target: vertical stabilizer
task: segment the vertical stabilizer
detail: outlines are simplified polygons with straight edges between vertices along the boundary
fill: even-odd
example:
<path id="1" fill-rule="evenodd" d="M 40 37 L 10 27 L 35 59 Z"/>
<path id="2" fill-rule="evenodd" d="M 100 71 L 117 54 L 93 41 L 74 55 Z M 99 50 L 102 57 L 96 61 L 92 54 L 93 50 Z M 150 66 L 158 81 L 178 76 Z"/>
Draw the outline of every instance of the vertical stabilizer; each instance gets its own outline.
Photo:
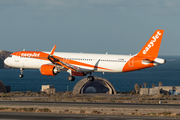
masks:
<path id="1" fill-rule="evenodd" d="M 159 51 L 161 42 L 163 35 L 164 30 L 156 30 L 155 32 L 149 40 L 141 50 L 136 56 L 147 57 L 157 58 Z"/>

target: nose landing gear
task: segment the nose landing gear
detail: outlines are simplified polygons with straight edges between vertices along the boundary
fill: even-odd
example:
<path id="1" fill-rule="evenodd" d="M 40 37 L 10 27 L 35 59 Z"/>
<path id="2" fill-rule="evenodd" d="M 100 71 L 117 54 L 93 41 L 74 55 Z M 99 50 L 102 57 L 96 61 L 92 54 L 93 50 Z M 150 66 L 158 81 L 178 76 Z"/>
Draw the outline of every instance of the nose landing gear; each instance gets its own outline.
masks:
<path id="1" fill-rule="evenodd" d="M 23 78 L 23 74 L 20 74 L 19 77 L 22 78 Z"/>
<path id="2" fill-rule="evenodd" d="M 20 73 L 19 77 L 22 78 L 23 78 L 24 74 L 23 76 L 23 72 L 24 68 L 20 68 L 21 75 Z"/>

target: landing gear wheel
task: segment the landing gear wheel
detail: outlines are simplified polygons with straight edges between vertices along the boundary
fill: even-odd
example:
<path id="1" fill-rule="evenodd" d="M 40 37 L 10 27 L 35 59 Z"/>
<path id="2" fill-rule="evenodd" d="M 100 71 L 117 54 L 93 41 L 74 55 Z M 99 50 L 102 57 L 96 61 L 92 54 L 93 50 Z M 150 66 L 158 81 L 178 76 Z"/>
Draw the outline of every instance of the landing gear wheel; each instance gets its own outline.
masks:
<path id="1" fill-rule="evenodd" d="M 20 74 L 19 77 L 22 78 L 23 78 L 23 74 Z"/>
<path id="2" fill-rule="evenodd" d="M 19 77 L 22 78 L 23 78 L 23 72 L 24 68 L 20 68 L 21 75 L 20 73 Z"/>
<path id="3" fill-rule="evenodd" d="M 89 81 L 94 81 L 95 80 L 94 76 L 88 76 L 87 79 Z"/>
<path id="4" fill-rule="evenodd" d="M 70 81 L 74 81 L 75 79 L 75 77 L 73 76 L 68 76 L 68 80 Z"/>

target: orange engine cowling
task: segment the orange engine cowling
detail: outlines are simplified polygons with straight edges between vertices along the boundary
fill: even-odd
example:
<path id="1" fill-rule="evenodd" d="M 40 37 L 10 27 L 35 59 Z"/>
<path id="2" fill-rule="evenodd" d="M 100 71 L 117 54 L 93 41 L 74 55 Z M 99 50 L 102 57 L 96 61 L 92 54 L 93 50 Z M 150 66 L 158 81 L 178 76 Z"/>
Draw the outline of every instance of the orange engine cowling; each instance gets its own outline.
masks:
<path id="1" fill-rule="evenodd" d="M 44 65 L 42 65 L 40 69 L 40 71 L 42 75 L 53 76 L 57 75 L 58 71 L 55 67 L 56 66 L 46 64 Z"/>

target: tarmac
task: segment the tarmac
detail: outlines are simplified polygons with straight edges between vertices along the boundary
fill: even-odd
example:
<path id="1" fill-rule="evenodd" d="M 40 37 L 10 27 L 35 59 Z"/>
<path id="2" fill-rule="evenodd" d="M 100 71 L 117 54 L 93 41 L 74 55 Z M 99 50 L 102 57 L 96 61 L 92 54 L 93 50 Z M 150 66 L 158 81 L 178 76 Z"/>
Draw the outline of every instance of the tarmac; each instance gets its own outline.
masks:
<path id="1" fill-rule="evenodd" d="M 0 100 L 0 106 L 36 106 L 53 107 L 63 106 L 66 107 L 94 107 L 111 108 L 149 108 L 166 109 L 166 108 L 173 109 L 180 109 L 180 104 L 152 104 L 130 103 L 100 103 L 96 102 L 98 103 L 92 102 L 60 102 L 52 101 L 54 102 L 44 101 L 22 101 Z"/>
<path id="2" fill-rule="evenodd" d="M 4 111 L 0 111 L 0 120 L 25 120 L 23 119 L 30 120 L 48 120 L 52 119 L 63 120 L 157 120 L 165 120 L 180 119 L 179 117 L 168 117 L 160 116 L 156 117 L 150 116 L 132 116 L 134 115 L 129 116 L 127 115 L 113 114 L 113 111 L 115 113 L 121 110 L 126 110 L 123 112 L 129 112 L 129 110 L 133 110 L 135 112 L 134 110 L 138 109 L 138 113 L 142 108 L 142 111 L 148 110 L 152 112 L 157 112 L 154 110 L 156 110 L 160 112 L 160 110 L 175 110 L 176 112 L 180 111 L 180 104 L 144 104 L 124 103 L 100 103 L 80 102 L 51 102 L 31 101 L 2 101 L 4 100 L 0 101 L 0 108 L 4 107 L 13 108 L 31 108 L 29 107 L 38 108 L 48 108 L 55 112 L 50 113 L 32 112 L 20 112 Z M 81 110 L 81 108 L 86 111 L 91 110 L 89 111 L 96 110 L 103 110 L 102 112 L 109 109 L 111 110 L 106 112 L 111 112 L 112 114 L 79 114 L 75 114 L 76 110 L 78 113 L 80 108 Z M 60 110 L 64 111 L 63 110 L 63 109 L 67 109 L 72 110 L 72 113 L 59 113 Z M 76 108 L 74 113 L 73 109 Z"/>
<path id="3" fill-rule="evenodd" d="M 93 115 L 77 114 L 65 114 L 49 113 L 35 113 L 19 112 L 0 112 L 0 120 L 171 120 L 175 119 L 177 120 L 180 118 L 166 117 L 157 117 L 141 116 L 128 116 L 112 115 Z"/>

